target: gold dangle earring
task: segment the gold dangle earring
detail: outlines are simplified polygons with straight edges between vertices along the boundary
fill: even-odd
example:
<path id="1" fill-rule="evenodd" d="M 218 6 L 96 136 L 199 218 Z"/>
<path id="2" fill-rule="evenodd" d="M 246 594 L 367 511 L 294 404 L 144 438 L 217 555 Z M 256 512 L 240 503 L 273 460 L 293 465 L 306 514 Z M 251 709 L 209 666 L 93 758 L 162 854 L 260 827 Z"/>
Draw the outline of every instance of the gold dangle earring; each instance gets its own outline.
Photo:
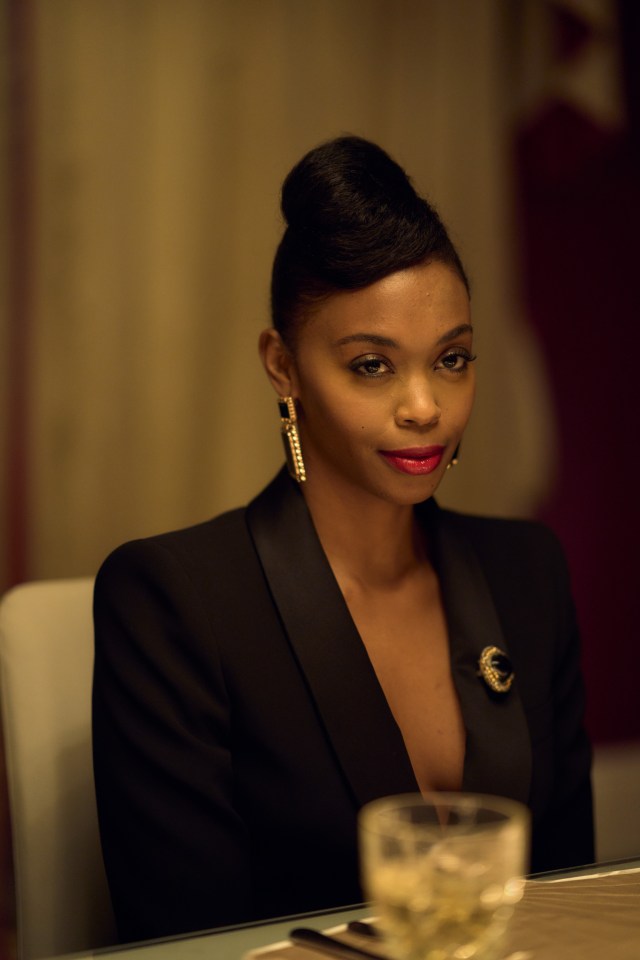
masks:
<path id="1" fill-rule="evenodd" d="M 297 422 L 297 416 L 294 398 L 288 395 L 287 397 L 279 397 L 278 404 L 281 421 L 281 431 L 288 469 L 290 474 L 299 484 L 306 480 L 306 473 L 301 448 Z"/>
<path id="2" fill-rule="evenodd" d="M 447 465 L 446 469 L 449 470 L 453 467 L 457 466 L 459 461 L 458 458 L 459 458 L 460 444 L 458 444 L 455 449 L 451 461 Z"/>

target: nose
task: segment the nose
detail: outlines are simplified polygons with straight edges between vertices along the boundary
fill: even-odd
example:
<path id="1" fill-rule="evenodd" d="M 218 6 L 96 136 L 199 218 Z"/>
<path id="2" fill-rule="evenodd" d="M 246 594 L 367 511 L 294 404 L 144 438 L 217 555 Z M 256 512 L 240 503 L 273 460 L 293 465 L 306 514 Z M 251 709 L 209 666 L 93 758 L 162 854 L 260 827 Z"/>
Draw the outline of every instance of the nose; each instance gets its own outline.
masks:
<path id="1" fill-rule="evenodd" d="M 396 423 L 400 426 L 415 426 L 424 427 L 436 424 L 441 416 L 441 411 L 429 381 L 424 378 L 407 383 L 398 400 L 395 412 Z"/>

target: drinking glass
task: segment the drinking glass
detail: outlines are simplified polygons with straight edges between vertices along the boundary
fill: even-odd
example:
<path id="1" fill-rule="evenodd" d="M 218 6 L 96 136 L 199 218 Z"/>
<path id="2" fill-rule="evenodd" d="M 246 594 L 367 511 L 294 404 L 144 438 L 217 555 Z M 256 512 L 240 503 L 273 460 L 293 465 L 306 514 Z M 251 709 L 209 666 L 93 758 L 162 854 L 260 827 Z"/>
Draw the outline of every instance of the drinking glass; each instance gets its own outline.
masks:
<path id="1" fill-rule="evenodd" d="M 379 917 L 379 927 L 387 942 L 387 952 L 399 960 L 499 960 L 503 955 L 506 931 L 514 906 L 522 896 L 528 847 L 529 813 L 524 805 L 508 799 L 466 793 L 438 793 L 383 798 L 367 805 L 360 811 L 359 830 L 363 885 L 368 899 L 372 901 Z"/>

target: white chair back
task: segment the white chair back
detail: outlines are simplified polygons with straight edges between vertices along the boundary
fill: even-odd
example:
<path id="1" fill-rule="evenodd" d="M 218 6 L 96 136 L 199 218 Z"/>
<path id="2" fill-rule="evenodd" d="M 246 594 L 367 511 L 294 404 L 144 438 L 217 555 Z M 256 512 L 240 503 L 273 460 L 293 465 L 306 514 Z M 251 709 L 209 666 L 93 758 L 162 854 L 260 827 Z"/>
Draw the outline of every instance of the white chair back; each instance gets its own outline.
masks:
<path id="1" fill-rule="evenodd" d="M 618 743 L 596 745 L 594 752 L 592 776 L 593 783 L 596 827 L 596 847 L 597 859 L 601 861 L 629 858 L 640 858 L 640 741 L 635 740 Z"/>
<path id="2" fill-rule="evenodd" d="M 92 578 L 23 584 L 8 592 L 0 604 L 0 694 L 4 734 L 15 873 L 19 959 L 25 960 L 90 949 L 117 942 L 99 841 L 91 755 L 91 692 L 93 661 Z"/>

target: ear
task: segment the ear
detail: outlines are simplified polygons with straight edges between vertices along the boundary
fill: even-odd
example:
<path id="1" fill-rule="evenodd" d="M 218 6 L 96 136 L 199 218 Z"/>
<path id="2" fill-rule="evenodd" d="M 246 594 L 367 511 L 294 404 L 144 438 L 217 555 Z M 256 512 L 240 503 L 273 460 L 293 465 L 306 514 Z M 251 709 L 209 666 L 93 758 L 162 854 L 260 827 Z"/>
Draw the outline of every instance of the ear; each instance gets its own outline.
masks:
<path id="1" fill-rule="evenodd" d="M 282 339 L 280 333 L 273 328 L 265 329 L 260 335 L 258 345 L 261 359 L 270 382 L 279 396 L 295 396 L 297 380 L 294 358 Z"/>

